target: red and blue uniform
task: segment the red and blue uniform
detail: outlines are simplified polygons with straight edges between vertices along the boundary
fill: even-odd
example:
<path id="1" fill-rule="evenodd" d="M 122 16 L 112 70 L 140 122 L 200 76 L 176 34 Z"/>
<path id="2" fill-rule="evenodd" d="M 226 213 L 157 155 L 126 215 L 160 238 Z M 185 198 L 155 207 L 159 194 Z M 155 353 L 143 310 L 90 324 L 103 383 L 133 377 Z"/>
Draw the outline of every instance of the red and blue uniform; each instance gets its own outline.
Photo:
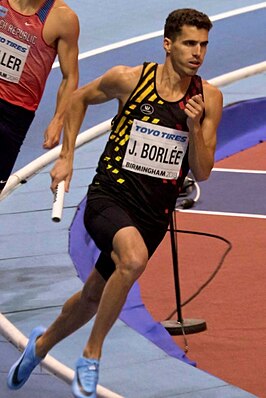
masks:
<path id="1" fill-rule="evenodd" d="M 0 190 L 3 188 L 13 168 L 21 146 L 32 121 L 36 110 L 40 102 L 45 86 L 46 81 L 57 53 L 56 49 L 46 43 L 43 37 L 43 30 L 45 22 L 54 4 L 54 0 L 45 0 L 37 12 L 32 15 L 25 15 L 20 13 L 12 8 L 8 0 L 0 0 L 0 111 L 1 115 L 0 122 Z"/>

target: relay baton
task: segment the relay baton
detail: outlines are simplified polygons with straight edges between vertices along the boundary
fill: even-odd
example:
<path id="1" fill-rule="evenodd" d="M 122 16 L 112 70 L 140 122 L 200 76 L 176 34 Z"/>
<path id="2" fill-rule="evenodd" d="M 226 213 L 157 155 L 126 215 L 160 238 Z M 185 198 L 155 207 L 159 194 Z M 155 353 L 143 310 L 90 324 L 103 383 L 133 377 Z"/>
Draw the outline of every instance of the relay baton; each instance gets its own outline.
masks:
<path id="1" fill-rule="evenodd" d="M 63 206 L 64 202 L 65 186 L 65 181 L 61 181 L 57 186 L 54 195 L 52 210 L 52 221 L 56 222 L 60 222 L 62 217 Z"/>

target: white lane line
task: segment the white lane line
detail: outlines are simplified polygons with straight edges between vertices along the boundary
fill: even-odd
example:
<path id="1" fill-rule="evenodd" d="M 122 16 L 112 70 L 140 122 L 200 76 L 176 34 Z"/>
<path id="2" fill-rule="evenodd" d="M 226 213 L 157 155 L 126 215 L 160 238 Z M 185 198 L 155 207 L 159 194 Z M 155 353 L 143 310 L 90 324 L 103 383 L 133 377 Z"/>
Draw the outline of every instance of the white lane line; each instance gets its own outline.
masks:
<path id="1" fill-rule="evenodd" d="M 222 13 L 210 18 L 213 21 L 215 21 L 238 15 L 241 14 L 250 12 L 258 10 L 266 7 L 266 2 L 261 2 L 263 3 L 258 3 L 250 6 L 246 6 L 241 8 L 226 12 Z"/>
<path id="2" fill-rule="evenodd" d="M 266 174 L 266 171 L 260 170 L 256 170 L 240 169 L 222 168 L 213 168 L 212 171 L 221 172 L 241 173 L 252 174 Z"/>
<path id="3" fill-rule="evenodd" d="M 190 213 L 197 214 L 209 215 L 222 216 L 249 218 L 262 219 L 266 219 L 266 215 L 260 214 L 239 213 L 227 212 L 210 211 L 198 210 L 189 210 L 191 209 L 186 210 L 178 209 L 178 212 Z"/>
<path id="4" fill-rule="evenodd" d="M 163 35 L 163 30 L 152 32 L 153 33 L 146 34 L 122 41 L 108 45 L 92 50 L 79 54 L 79 60 L 97 55 L 98 54 L 109 51 L 126 46 L 132 44 L 143 41 Z M 216 21 L 249 12 L 256 11 L 256 10 L 266 8 L 266 2 L 262 2 L 254 5 L 244 7 L 230 11 L 221 13 L 210 17 L 211 21 Z M 52 68 L 56 68 L 59 67 L 59 62 L 57 61 L 53 64 Z"/>

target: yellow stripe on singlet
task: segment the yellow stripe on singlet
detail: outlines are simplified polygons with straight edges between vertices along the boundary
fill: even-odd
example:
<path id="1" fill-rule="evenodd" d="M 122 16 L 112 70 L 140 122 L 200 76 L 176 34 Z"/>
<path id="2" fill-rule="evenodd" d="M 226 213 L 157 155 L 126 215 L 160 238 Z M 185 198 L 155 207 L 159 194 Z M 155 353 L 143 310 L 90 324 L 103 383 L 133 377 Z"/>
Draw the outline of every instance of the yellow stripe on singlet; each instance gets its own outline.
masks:
<path id="1" fill-rule="evenodd" d="M 138 95 L 138 93 L 142 91 L 146 86 L 148 90 L 147 92 L 145 89 L 145 95 L 141 94 L 141 98 L 143 99 L 147 95 L 154 89 L 154 84 L 153 84 L 155 72 L 154 70 L 150 71 L 150 69 L 155 65 L 153 64 L 149 64 L 146 68 L 144 73 L 143 80 L 135 92 L 133 96 L 136 102 L 140 102 Z"/>

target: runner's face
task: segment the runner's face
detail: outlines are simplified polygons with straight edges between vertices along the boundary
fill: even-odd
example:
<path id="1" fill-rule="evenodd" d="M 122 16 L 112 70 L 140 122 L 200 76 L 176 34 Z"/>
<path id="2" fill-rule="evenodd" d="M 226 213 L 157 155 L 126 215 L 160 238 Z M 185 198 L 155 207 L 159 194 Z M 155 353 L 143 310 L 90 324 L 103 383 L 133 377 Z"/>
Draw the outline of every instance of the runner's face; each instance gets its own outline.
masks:
<path id="1" fill-rule="evenodd" d="M 181 34 L 173 41 L 167 38 L 164 39 L 164 46 L 167 54 L 171 61 L 173 67 L 176 72 L 182 76 L 192 76 L 196 74 L 199 68 L 202 64 L 204 60 L 206 54 L 208 41 L 208 31 L 205 29 L 199 29 L 193 26 L 185 25 L 184 24 Z"/>

